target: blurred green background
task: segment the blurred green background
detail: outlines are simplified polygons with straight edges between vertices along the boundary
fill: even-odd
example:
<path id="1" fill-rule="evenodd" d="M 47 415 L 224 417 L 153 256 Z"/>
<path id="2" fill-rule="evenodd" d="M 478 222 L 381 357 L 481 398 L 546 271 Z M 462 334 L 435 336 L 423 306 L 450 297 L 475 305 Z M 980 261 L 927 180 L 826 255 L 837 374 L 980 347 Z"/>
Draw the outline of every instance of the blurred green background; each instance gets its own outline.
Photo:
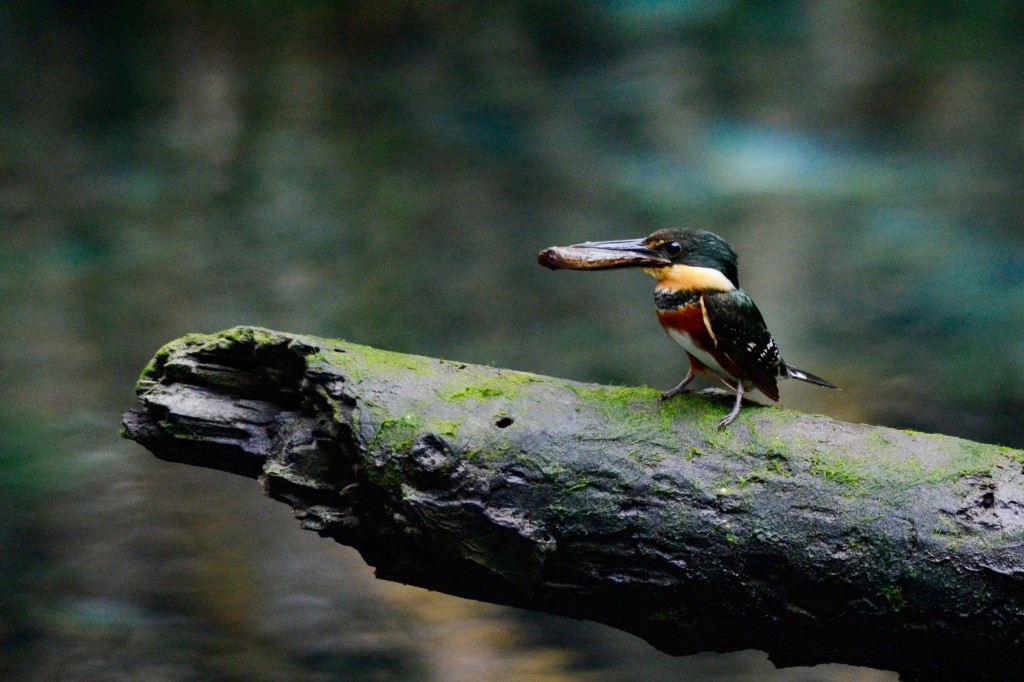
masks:
<path id="1" fill-rule="evenodd" d="M 610 628 L 471 602 L 377 581 L 354 552 L 299 530 L 286 507 L 261 497 L 254 482 L 162 462 L 116 435 L 137 374 L 160 344 L 183 334 L 246 324 L 345 338 L 386 348 L 586 380 L 671 387 L 685 374 L 685 361 L 654 319 L 650 279 L 636 273 L 553 273 L 536 266 L 535 252 L 551 244 L 639 236 L 668 225 L 719 232 L 741 253 L 741 284 L 757 300 L 787 360 L 842 384 L 842 393 L 784 383 L 784 404 L 845 419 L 935 431 L 1022 447 L 1024 289 L 1024 5 L 1017 1 L 953 2 L 675 0 L 362 2 L 221 0 L 137 3 L 9 0 L 0 5 L 0 678 L 35 680 L 894 680 L 894 674 L 840 666 L 777 671 L 757 652 L 672 658 Z"/>

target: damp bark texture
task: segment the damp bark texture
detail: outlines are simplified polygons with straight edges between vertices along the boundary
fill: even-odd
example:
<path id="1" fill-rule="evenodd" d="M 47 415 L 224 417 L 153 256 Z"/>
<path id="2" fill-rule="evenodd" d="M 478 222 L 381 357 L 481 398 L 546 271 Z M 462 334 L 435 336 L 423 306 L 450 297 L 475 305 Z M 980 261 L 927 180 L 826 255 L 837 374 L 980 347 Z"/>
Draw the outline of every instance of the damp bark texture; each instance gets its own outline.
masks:
<path id="1" fill-rule="evenodd" d="M 780 409 L 747 407 L 727 432 L 715 428 L 732 398 L 690 394 L 659 404 L 655 389 L 611 387 L 384 351 L 340 341 L 240 327 L 217 334 L 187 336 L 160 349 L 136 386 L 141 407 L 124 415 L 125 434 L 161 458 L 256 477 L 267 494 L 292 506 L 303 527 L 357 549 L 380 577 L 465 597 L 597 621 L 636 634 L 670 655 L 760 648 L 779 666 L 841 662 L 899 671 L 904 679 L 1018 679 L 1024 662 L 1024 452 L 947 437 L 857 425 Z"/>

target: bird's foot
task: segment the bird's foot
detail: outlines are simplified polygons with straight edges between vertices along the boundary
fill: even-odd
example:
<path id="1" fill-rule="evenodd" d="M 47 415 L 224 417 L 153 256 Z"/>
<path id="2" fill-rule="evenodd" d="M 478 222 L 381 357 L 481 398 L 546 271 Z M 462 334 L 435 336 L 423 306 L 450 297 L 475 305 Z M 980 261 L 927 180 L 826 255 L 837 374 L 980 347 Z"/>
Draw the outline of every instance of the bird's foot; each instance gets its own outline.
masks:
<path id="1" fill-rule="evenodd" d="M 691 391 L 686 388 L 677 387 L 661 394 L 658 399 L 660 401 L 665 401 L 682 394 L 691 393 Z"/>
<path id="2" fill-rule="evenodd" d="M 741 410 L 744 393 L 742 382 L 737 381 L 735 388 L 736 392 L 736 397 L 733 409 L 719 422 L 718 429 L 722 430 L 732 423 L 739 414 Z"/>
<path id="3" fill-rule="evenodd" d="M 688 392 L 686 388 L 694 377 L 694 373 L 692 365 L 685 378 L 677 385 L 672 389 L 664 393 L 659 396 L 659 401 L 666 401 L 677 395 Z"/>
<path id="4" fill-rule="evenodd" d="M 727 426 L 733 422 L 738 415 L 738 411 L 734 411 L 729 414 L 720 420 L 717 428 L 720 430 L 724 430 Z"/>

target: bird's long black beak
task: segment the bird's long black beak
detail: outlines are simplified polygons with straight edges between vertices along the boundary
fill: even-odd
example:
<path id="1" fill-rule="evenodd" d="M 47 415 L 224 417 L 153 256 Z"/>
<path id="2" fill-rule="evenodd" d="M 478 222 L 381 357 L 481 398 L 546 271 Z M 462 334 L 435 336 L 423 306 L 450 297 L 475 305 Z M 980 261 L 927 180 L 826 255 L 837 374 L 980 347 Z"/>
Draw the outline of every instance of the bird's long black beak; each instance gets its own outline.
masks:
<path id="1" fill-rule="evenodd" d="M 669 259 L 645 246 L 642 239 L 629 239 L 612 241 L 588 242 L 562 247 L 551 247 L 538 253 L 538 263 L 553 270 L 561 269 L 594 270 L 635 267 L 660 267 L 672 264 Z"/>

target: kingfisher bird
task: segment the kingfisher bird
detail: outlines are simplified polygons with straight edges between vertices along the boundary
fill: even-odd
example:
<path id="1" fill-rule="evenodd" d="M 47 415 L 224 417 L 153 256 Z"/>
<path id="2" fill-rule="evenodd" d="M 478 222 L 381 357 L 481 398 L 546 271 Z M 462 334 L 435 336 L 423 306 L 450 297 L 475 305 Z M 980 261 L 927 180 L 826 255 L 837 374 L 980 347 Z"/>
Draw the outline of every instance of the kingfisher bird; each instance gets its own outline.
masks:
<path id="1" fill-rule="evenodd" d="M 779 400 L 778 378 L 792 378 L 833 389 L 838 387 L 828 381 L 784 362 L 759 310 L 751 298 L 739 287 L 737 255 L 724 239 L 708 231 L 693 229 L 661 229 L 642 239 L 594 242 L 545 249 L 538 256 L 539 263 L 552 269 L 606 269 L 636 267 L 657 279 L 654 295 L 658 319 L 670 337 L 686 350 L 690 369 L 679 384 L 659 397 L 662 402 L 682 393 L 696 375 L 719 379 L 736 393 L 734 408 L 718 423 L 723 430 L 739 415 L 744 394 L 756 388 L 773 401 Z"/>

